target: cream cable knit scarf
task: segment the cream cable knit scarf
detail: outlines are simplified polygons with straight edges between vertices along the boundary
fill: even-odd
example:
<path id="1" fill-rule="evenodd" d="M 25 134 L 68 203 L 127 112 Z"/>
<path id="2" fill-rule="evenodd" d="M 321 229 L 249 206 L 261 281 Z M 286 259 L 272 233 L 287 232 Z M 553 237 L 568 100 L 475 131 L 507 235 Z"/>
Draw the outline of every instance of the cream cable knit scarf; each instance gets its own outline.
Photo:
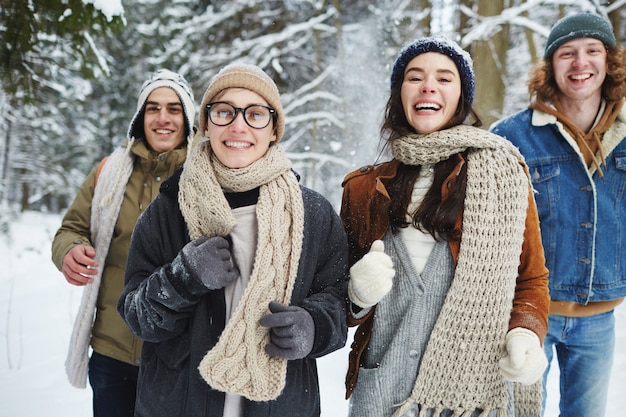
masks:
<path id="1" fill-rule="evenodd" d="M 392 144 L 393 157 L 409 165 L 434 164 L 469 148 L 473 149 L 467 158 L 467 183 L 463 217 L 463 231 L 458 260 L 453 281 L 426 348 L 411 395 L 394 413 L 394 417 L 402 416 L 417 404 L 420 408 L 419 416 L 427 416 L 427 410 L 433 410 L 436 417 L 445 409 L 453 410 L 453 416 L 469 416 L 479 408 L 485 417 L 490 410 L 497 409 L 499 416 L 504 416 L 508 399 L 504 380 L 499 372 L 498 363 L 504 352 L 504 343 L 513 300 L 525 226 L 529 180 L 520 164 L 523 159 L 515 147 L 500 137 L 473 127 L 463 125 L 425 135 L 412 135 L 397 139 Z M 541 410 L 540 396 L 537 402 L 537 417 Z"/>
<path id="2" fill-rule="evenodd" d="M 304 210 L 300 187 L 295 176 L 291 171 L 291 165 L 280 146 L 272 145 L 264 156 L 247 167 L 239 169 L 228 169 L 211 153 L 210 142 L 206 141 L 197 145 L 186 162 L 180 180 L 179 203 L 192 240 L 204 236 L 226 236 L 235 224 L 234 217 L 222 192 L 241 192 L 261 187 L 256 209 L 258 224 L 258 243 L 249 284 L 217 343 L 205 356 L 199 366 L 200 374 L 210 386 L 224 392 L 243 396 L 254 401 L 267 401 L 277 398 L 283 390 L 286 380 L 287 360 L 275 357 L 271 357 L 265 353 L 265 347 L 269 340 L 269 331 L 258 324 L 261 316 L 268 313 L 269 302 L 275 300 L 289 305 L 298 268 L 303 238 Z"/>
<path id="3" fill-rule="evenodd" d="M 130 151 L 134 142 L 131 138 L 126 148 L 118 147 L 107 159 L 98 178 L 92 199 L 90 228 L 91 238 L 96 254 L 95 259 L 100 266 L 93 282 L 84 287 L 78 312 L 75 321 L 71 337 L 65 366 L 69 381 L 75 387 L 85 389 L 88 371 L 88 356 L 89 344 L 101 279 L 113 232 L 121 207 L 127 182 L 132 172 L 134 158 Z"/>

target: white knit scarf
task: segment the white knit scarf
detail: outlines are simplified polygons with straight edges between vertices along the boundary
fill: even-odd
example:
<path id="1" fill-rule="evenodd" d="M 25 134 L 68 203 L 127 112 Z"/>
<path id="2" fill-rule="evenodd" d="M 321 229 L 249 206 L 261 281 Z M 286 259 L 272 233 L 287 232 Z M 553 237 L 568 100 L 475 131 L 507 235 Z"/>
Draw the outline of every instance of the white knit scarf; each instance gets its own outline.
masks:
<path id="1" fill-rule="evenodd" d="M 270 356 L 265 353 L 265 347 L 269 341 L 269 331 L 258 323 L 261 316 L 269 312 L 268 305 L 273 300 L 289 305 L 296 277 L 301 251 L 303 237 L 304 211 L 301 191 L 288 159 L 279 145 L 271 146 L 263 157 L 245 168 L 231 169 L 224 166 L 212 153 L 209 141 L 197 145 L 185 164 L 180 180 L 179 203 L 192 240 L 204 236 L 226 236 L 236 223 L 223 192 L 242 192 L 261 187 L 256 209 L 258 225 L 258 242 L 250 280 L 234 312 L 216 344 L 205 356 L 199 366 L 200 374 L 211 387 L 230 394 L 240 395 L 254 401 L 268 401 L 278 397 L 285 385 L 287 364 L 285 359 Z"/>
<path id="2" fill-rule="evenodd" d="M 529 180 L 520 163 L 523 159 L 515 147 L 498 136 L 470 126 L 461 125 L 449 129 L 425 135 L 412 135 L 397 139 L 392 144 L 393 157 L 409 165 L 434 164 L 471 147 L 467 160 L 467 184 L 463 215 L 462 236 L 457 264 L 452 284 L 428 342 L 411 395 L 394 413 L 394 417 L 402 416 L 417 404 L 420 409 L 419 416 L 427 416 L 427 410 L 433 410 L 436 417 L 444 410 L 453 410 L 453 416 L 469 416 L 477 410 L 483 410 L 484 416 L 496 408 L 499 416 L 504 416 L 508 399 L 505 382 L 499 372 L 498 363 L 504 352 L 504 343 L 511 311 L 525 227 Z M 537 417 L 541 410 L 540 396 L 536 404 Z"/>
<path id="3" fill-rule="evenodd" d="M 92 200 L 90 225 L 91 239 L 96 253 L 95 260 L 99 264 L 98 273 L 93 277 L 94 281 L 84 287 L 78 312 L 75 320 L 65 364 L 66 372 L 70 383 L 76 388 L 85 388 L 88 374 L 88 356 L 89 344 L 101 279 L 114 229 L 121 207 L 127 183 L 132 171 L 134 159 L 130 151 L 134 140 L 130 140 L 126 148 L 118 147 L 107 159 L 97 180 Z"/>

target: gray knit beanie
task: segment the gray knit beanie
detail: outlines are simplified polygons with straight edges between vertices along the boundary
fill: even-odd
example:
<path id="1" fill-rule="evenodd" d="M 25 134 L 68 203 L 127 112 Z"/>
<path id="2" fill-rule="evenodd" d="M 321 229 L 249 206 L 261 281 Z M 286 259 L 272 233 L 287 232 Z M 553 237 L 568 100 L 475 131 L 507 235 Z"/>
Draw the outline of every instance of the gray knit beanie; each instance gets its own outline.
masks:
<path id="1" fill-rule="evenodd" d="M 470 104 L 474 101 L 475 77 L 473 69 L 473 62 L 471 56 L 454 41 L 444 36 L 435 36 L 433 37 L 419 38 L 404 46 L 400 51 L 395 61 L 390 80 L 390 85 L 391 89 L 402 83 L 404 77 L 406 68 L 410 61 L 417 56 L 429 52 L 437 52 L 447 56 L 455 63 L 459 72 L 461 79 L 461 86 L 464 97 Z"/>
<path id="2" fill-rule="evenodd" d="M 550 59 L 556 50 L 565 43 L 574 39 L 581 38 L 594 38 L 601 41 L 609 48 L 614 48 L 616 45 L 616 39 L 610 25 L 605 19 L 600 16 L 589 13 L 582 13 L 563 18 L 556 22 L 551 31 L 546 42 L 544 55 L 544 59 Z"/>
<path id="3" fill-rule="evenodd" d="M 143 121 L 145 103 L 150 94 L 156 89 L 162 87 L 167 87 L 173 89 L 176 93 L 181 101 L 183 108 L 185 124 L 185 136 L 190 140 L 193 136 L 193 123 L 195 119 L 195 107 L 193 94 L 189 85 L 182 75 L 166 69 L 160 69 L 153 73 L 143 84 L 140 90 L 135 114 L 131 120 L 128 132 L 128 138 L 140 139 L 145 137 Z"/>
<path id="4" fill-rule="evenodd" d="M 200 107 L 199 122 L 199 127 L 203 133 L 206 129 L 207 117 L 206 105 L 212 102 L 215 97 L 222 91 L 229 88 L 244 88 L 255 92 L 265 99 L 270 107 L 275 111 L 277 116 L 275 129 L 276 131 L 276 142 L 280 141 L 283 135 L 285 126 L 284 117 L 284 113 L 280 98 L 279 91 L 273 80 L 260 68 L 254 65 L 244 64 L 230 64 L 219 71 L 213 78 L 204 94 Z"/>

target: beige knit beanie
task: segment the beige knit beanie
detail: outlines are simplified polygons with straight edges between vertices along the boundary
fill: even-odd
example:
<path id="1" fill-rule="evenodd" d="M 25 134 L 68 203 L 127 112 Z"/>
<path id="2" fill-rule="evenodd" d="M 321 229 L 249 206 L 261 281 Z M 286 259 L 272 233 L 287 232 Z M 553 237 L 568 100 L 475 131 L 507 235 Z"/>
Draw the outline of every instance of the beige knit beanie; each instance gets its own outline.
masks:
<path id="1" fill-rule="evenodd" d="M 260 68 L 254 65 L 244 64 L 231 64 L 221 69 L 213 78 L 204 94 L 200 107 L 199 118 L 199 126 L 202 132 L 206 131 L 207 115 L 206 105 L 212 102 L 216 95 L 228 88 L 244 88 L 253 91 L 263 97 L 276 112 L 277 118 L 275 127 L 276 135 L 276 142 L 280 141 L 284 132 L 284 117 L 283 110 L 278 89 L 273 80 Z"/>

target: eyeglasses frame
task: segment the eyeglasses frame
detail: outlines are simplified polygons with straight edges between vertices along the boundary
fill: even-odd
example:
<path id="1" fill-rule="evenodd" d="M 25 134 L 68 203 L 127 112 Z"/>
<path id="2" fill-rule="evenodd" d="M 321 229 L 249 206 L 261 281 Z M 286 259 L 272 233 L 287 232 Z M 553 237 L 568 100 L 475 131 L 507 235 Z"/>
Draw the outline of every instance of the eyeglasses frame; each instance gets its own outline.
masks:
<path id="1" fill-rule="evenodd" d="M 205 106 L 206 118 L 212 123 L 217 126 L 223 127 L 232 124 L 241 112 L 244 121 L 250 128 L 257 129 L 263 129 L 267 127 L 272 120 L 276 125 L 277 115 L 275 110 L 271 107 L 259 104 L 252 104 L 244 108 L 236 107 L 232 104 L 227 102 L 222 101 L 218 101 L 209 103 Z M 218 124 L 213 121 L 210 116 L 210 110 L 212 106 L 217 104 L 226 104 L 232 107 L 235 111 L 234 115 L 231 121 L 225 124 Z M 245 112 L 252 107 L 261 107 L 265 108 L 269 111 L 271 116 L 266 125 L 262 127 L 255 127 L 251 125 L 248 121 L 245 116 Z"/>

